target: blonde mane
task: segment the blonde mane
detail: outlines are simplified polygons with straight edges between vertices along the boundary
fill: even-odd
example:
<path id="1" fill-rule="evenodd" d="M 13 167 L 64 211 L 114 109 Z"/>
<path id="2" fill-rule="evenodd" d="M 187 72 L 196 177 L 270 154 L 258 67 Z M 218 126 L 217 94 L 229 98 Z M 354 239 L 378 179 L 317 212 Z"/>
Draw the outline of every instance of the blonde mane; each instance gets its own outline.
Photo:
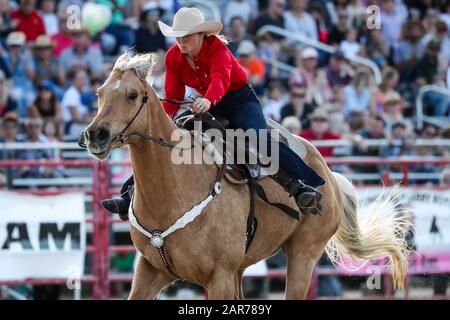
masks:
<path id="1" fill-rule="evenodd" d="M 146 81 L 148 76 L 151 72 L 152 68 L 157 62 L 157 57 L 152 54 L 139 54 L 131 56 L 127 53 L 123 53 L 117 60 L 114 66 L 112 71 L 119 71 L 124 72 L 128 70 L 134 70 L 139 78 L 144 81 Z"/>

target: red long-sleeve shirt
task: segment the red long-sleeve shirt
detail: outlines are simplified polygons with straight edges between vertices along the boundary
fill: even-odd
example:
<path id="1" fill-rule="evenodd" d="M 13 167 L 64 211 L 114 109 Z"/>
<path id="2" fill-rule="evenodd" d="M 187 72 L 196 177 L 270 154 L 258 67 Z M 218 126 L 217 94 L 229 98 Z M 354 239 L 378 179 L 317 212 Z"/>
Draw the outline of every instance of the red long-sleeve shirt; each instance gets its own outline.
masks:
<path id="1" fill-rule="evenodd" d="M 16 11 L 11 13 L 11 18 L 18 21 L 17 31 L 22 31 L 26 36 L 26 41 L 35 41 L 39 35 L 45 34 L 45 28 L 44 23 L 42 19 L 36 11 L 31 12 L 29 15 L 25 15 L 20 9 Z"/>
<path id="2" fill-rule="evenodd" d="M 183 100 L 185 93 L 185 85 L 195 89 L 206 98 L 212 102 L 212 106 L 218 103 L 227 92 L 242 88 L 248 81 L 246 73 L 224 43 L 217 36 L 210 36 L 204 39 L 201 49 L 198 55 L 194 60 L 196 71 L 191 67 L 176 43 L 168 50 L 165 60 L 166 73 L 165 78 L 165 95 L 167 99 Z M 163 105 L 166 112 L 170 117 L 174 117 L 181 106 L 164 101 Z"/>

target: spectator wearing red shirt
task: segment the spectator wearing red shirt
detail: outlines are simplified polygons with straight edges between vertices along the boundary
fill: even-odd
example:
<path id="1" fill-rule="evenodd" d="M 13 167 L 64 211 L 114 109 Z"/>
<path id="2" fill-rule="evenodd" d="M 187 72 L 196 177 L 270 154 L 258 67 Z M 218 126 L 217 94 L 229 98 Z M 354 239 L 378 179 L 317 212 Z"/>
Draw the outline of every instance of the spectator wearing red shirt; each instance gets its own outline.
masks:
<path id="1" fill-rule="evenodd" d="M 35 41 L 39 35 L 45 34 L 45 27 L 42 19 L 39 15 L 35 9 L 35 0 L 21 0 L 19 9 L 11 14 L 11 18 L 16 21 L 17 31 L 23 32 L 26 36 L 26 41 Z"/>
<path id="2" fill-rule="evenodd" d="M 161 32 L 167 37 L 176 37 L 176 42 L 167 53 L 165 61 L 166 70 L 165 81 L 165 93 L 167 99 L 184 100 L 186 86 L 192 87 L 204 96 L 196 99 L 191 105 L 189 111 L 185 112 L 183 116 L 192 113 L 204 113 L 209 111 L 212 116 L 227 119 L 234 127 L 246 130 L 255 130 L 258 134 L 258 144 L 267 143 L 267 156 L 272 160 L 270 134 L 266 131 L 268 140 L 260 140 L 261 130 L 267 130 L 267 125 L 258 98 L 249 84 L 246 72 L 228 48 L 225 42 L 217 35 L 224 26 L 219 22 L 205 22 L 202 13 L 196 8 L 182 8 L 175 14 L 173 28 L 159 21 Z M 302 161 L 300 157 L 286 145 L 282 143 L 279 146 L 278 162 L 280 167 L 289 178 L 289 183 L 298 184 L 298 191 L 293 194 L 299 207 L 303 213 L 317 214 L 320 210 L 320 194 L 314 189 L 323 184 L 324 180 Z M 102 202 L 105 208 L 122 216 L 127 214 L 131 198 L 127 196 L 120 199 L 107 199 Z M 164 108 L 171 117 L 175 116 L 181 106 L 167 102 L 163 102 Z M 134 181 L 131 176 L 122 188 L 125 192 Z"/>
<path id="3" fill-rule="evenodd" d="M 73 46 L 74 41 L 73 36 L 71 30 L 69 30 L 67 22 L 68 18 L 68 13 L 64 10 L 59 10 L 58 14 L 59 28 L 59 32 L 51 36 L 51 40 L 55 43 L 55 47 L 54 47 L 52 52 L 53 56 L 58 57 L 62 54 L 63 51 Z"/>
<path id="4" fill-rule="evenodd" d="M 319 107 L 314 110 L 310 117 L 311 123 L 311 128 L 301 131 L 299 135 L 306 139 L 310 141 L 317 140 L 338 140 L 342 137 L 337 133 L 329 131 L 329 124 L 330 116 L 328 110 L 324 107 Z M 334 147 L 319 147 L 317 148 L 323 157 L 329 157 L 333 156 L 333 151 Z"/>

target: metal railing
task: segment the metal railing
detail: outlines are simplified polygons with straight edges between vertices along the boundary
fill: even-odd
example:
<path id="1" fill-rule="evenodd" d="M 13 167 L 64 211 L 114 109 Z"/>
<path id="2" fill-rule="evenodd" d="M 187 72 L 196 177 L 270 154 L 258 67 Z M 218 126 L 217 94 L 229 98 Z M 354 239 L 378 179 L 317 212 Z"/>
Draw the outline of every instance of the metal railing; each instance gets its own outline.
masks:
<path id="1" fill-rule="evenodd" d="M 266 25 L 259 29 L 257 33 L 259 34 L 268 33 L 273 33 L 288 38 L 298 41 L 307 45 L 326 52 L 331 54 L 336 52 L 338 50 L 336 48 L 314 40 L 307 37 L 301 34 L 292 32 L 282 28 L 270 25 Z M 346 55 L 346 58 L 350 61 L 367 67 L 371 69 L 373 73 L 376 83 L 380 84 L 382 79 L 381 72 L 379 68 L 372 60 L 359 56 L 353 56 Z"/>
<path id="2" fill-rule="evenodd" d="M 436 85 L 425 85 L 419 89 L 419 91 L 416 97 L 416 117 L 417 125 L 418 129 L 422 129 L 424 121 L 435 125 L 439 127 L 443 127 L 450 123 L 450 119 L 447 117 L 435 117 L 425 116 L 424 113 L 423 99 L 425 94 L 429 92 L 436 92 L 446 96 L 450 97 L 450 90 L 445 88 L 440 87 Z"/>

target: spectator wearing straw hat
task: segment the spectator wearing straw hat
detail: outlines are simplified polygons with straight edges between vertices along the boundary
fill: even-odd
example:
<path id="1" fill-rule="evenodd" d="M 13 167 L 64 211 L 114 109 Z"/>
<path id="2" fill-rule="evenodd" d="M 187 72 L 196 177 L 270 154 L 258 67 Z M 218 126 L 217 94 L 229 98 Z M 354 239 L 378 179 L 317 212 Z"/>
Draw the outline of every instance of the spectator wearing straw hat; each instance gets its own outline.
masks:
<path id="1" fill-rule="evenodd" d="M 20 31 L 24 33 L 26 37 L 26 41 L 34 41 L 40 35 L 45 34 L 45 28 L 44 23 L 42 19 L 39 15 L 36 10 L 36 0 L 21 0 L 19 9 L 11 14 L 12 19 L 16 21 L 17 25 L 17 31 Z"/>
<path id="2" fill-rule="evenodd" d="M 6 41 L 8 50 L 4 57 L 5 61 L 10 68 L 12 73 L 12 94 L 17 100 L 18 104 L 18 108 L 17 110 L 20 117 L 25 117 L 27 112 L 26 111 L 29 104 L 33 101 L 35 94 L 34 86 L 32 82 L 35 76 L 35 65 L 31 53 L 25 48 L 26 38 L 25 34 L 22 32 L 14 32 L 8 35 L 7 41 Z"/>
<path id="3" fill-rule="evenodd" d="M 52 55 L 52 51 L 55 46 L 55 44 L 48 35 L 40 35 L 32 45 L 32 50 L 33 54 L 36 73 L 34 81 L 35 86 L 39 86 L 41 84 L 45 81 L 50 81 L 53 86 L 63 87 L 65 80 L 65 74 L 59 66 L 58 62 Z M 63 89 L 60 88 L 60 94 Z"/>
<path id="4" fill-rule="evenodd" d="M 309 129 L 303 130 L 298 134 L 309 141 L 318 140 L 337 140 L 342 139 L 340 135 L 329 130 L 329 126 L 330 114 L 326 107 L 317 107 L 310 116 L 311 125 Z M 323 157 L 329 157 L 333 156 L 333 147 L 318 147 L 319 151 Z"/>

